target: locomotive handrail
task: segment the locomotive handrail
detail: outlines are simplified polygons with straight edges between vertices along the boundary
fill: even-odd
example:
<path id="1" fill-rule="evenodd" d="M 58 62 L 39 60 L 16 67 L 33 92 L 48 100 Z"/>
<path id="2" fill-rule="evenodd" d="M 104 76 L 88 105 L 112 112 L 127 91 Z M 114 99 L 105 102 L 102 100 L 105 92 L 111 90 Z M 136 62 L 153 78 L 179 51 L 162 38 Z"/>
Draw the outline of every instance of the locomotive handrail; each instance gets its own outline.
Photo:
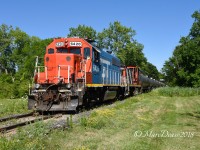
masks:
<path id="1" fill-rule="evenodd" d="M 45 72 L 44 70 L 45 74 L 46 81 L 48 78 L 47 66 L 37 66 L 34 68 L 36 68 L 38 76 L 38 81 L 40 78 L 40 68 L 45 68 Z"/>
<path id="2" fill-rule="evenodd" d="M 58 65 L 58 78 L 60 78 L 60 73 L 61 67 L 67 67 L 68 74 L 67 81 L 69 84 L 69 80 L 70 68 L 74 68 L 72 66 L 68 65 Z"/>
<path id="3" fill-rule="evenodd" d="M 84 86 L 86 86 L 86 61 L 81 61 L 80 63 L 81 69 L 82 67 L 81 72 Z M 84 66 L 83 67 L 83 65 L 84 65 Z M 83 68 L 84 68 L 84 69 L 83 70 Z M 84 77 L 84 78 L 83 79 L 83 77 Z"/>
<path id="4" fill-rule="evenodd" d="M 45 78 L 47 81 L 48 77 L 48 68 L 52 68 L 52 67 L 43 66 L 35 66 L 35 75 L 37 72 L 38 80 L 40 80 L 40 71 L 41 73 L 40 69 L 43 68 L 45 68 L 45 72 L 44 70 L 45 74 Z M 69 65 L 58 65 L 58 77 L 56 78 L 60 78 L 60 74 L 62 66 L 63 67 L 67 67 L 68 74 L 67 81 L 69 84 L 70 76 L 70 69 L 74 68 L 73 67 Z M 55 68 L 57 67 L 53 67 L 54 68 Z"/>
<path id="5" fill-rule="evenodd" d="M 84 84 L 86 87 L 86 62 L 84 66 L 85 72 L 84 71 L 85 81 L 84 80 L 85 83 Z"/>

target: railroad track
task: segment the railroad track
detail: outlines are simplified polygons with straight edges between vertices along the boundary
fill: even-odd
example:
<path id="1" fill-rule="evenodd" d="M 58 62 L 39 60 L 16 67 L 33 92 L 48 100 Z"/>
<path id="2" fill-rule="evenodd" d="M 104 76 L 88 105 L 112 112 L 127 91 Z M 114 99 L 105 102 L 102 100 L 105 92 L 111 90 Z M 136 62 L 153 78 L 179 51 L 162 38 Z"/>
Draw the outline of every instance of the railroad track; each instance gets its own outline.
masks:
<path id="1" fill-rule="evenodd" d="M 33 112 L 29 113 L 23 114 L 16 114 L 14 115 L 1 118 L 0 119 L 0 133 L 8 133 L 14 130 L 19 127 L 22 127 L 27 125 L 38 121 L 45 120 L 53 118 L 59 118 L 63 116 L 59 114 L 55 115 L 39 115 Z M 82 115 L 80 114 L 90 114 L 90 110 L 91 110 L 97 106 L 102 106 L 98 104 L 90 106 L 90 109 L 88 109 L 84 111 L 80 111 L 78 116 L 74 118 L 79 118 L 77 117 Z M 67 123 L 65 119 L 65 121 L 61 120 L 61 122 L 57 122 L 58 126 L 66 126 Z M 107 101 L 109 102 L 104 102 L 105 105 L 108 105 L 113 103 L 113 101 Z M 70 118 L 70 113 L 71 115 L 75 113 L 69 112 L 67 113 L 69 116 L 65 118 Z M 15 123 L 12 122 L 8 124 L 7 122 L 12 121 L 13 119 Z M 77 122 L 77 119 L 73 119 L 73 121 Z M 17 121 L 22 120 L 19 122 Z M 57 128 L 57 126 L 54 127 Z M 54 128 L 53 126 L 52 128 Z M 27 119 L 28 118 L 30 119 Z M 25 120 L 27 121 L 24 121 Z"/>
<path id="2" fill-rule="evenodd" d="M 20 120 L 20 122 L 14 123 L 10 123 L 6 125 L 0 126 L 0 132 L 2 133 L 6 133 L 15 129 L 19 127 L 26 126 L 26 125 L 34 123 L 38 121 L 50 119 L 56 117 L 54 118 L 58 118 L 62 116 L 60 115 L 61 116 L 57 115 L 50 115 L 46 116 L 42 115 L 34 115 L 33 111 L 32 113 L 20 114 L 18 114 L 2 118 L 0 118 L 0 123 L 5 123 L 9 121 L 14 119 L 16 120 L 15 122 Z"/>
<path id="3" fill-rule="evenodd" d="M 1 118 L 0 117 L 0 122 L 3 122 L 14 119 L 22 118 L 26 117 L 31 116 L 35 113 L 32 112 L 31 113 L 21 114 L 17 114 L 5 117 Z"/>

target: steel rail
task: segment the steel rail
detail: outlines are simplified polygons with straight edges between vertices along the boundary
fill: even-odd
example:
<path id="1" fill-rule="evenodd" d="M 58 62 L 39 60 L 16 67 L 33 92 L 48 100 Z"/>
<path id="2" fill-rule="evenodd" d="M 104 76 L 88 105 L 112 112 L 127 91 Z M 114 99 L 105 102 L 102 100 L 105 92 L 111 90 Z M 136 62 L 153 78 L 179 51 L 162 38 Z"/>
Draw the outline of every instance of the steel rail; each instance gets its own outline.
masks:
<path id="1" fill-rule="evenodd" d="M 8 131 L 16 128 L 19 127 L 25 126 L 29 124 L 34 123 L 37 121 L 46 120 L 54 117 L 56 116 L 43 116 L 38 118 L 37 118 L 22 122 L 11 125 L 6 126 L 2 127 L 0 127 L 0 132 L 4 133 Z"/>
<path id="2" fill-rule="evenodd" d="M 4 122 L 12 119 L 16 119 L 26 117 L 31 116 L 35 113 L 32 112 L 30 113 L 22 114 L 18 114 L 14 115 L 1 118 L 0 117 L 0 122 Z"/>

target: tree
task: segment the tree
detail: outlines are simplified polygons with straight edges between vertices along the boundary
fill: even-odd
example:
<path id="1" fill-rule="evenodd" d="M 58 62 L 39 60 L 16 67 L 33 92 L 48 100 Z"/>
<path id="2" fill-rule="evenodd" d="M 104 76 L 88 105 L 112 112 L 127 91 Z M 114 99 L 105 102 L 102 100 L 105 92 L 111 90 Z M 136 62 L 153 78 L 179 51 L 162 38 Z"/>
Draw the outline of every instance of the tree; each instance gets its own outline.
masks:
<path id="1" fill-rule="evenodd" d="M 98 33 L 98 43 L 99 47 L 105 48 L 111 50 L 116 54 L 117 54 L 117 52 L 122 50 L 127 47 L 125 46 L 129 43 L 134 42 L 133 36 L 134 38 L 135 34 L 135 31 L 133 29 L 122 26 L 120 22 L 116 21 L 114 23 L 110 23 L 109 28 L 103 30 L 102 32 Z"/>
<path id="2" fill-rule="evenodd" d="M 23 69 L 23 66 L 25 61 L 24 57 L 25 58 L 27 55 L 28 54 L 23 51 L 24 47 L 27 47 L 31 42 L 30 36 L 24 32 L 22 31 L 17 27 L 16 29 L 11 31 L 11 35 L 13 40 L 12 45 L 12 55 L 11 57 L 15 64 L 16 71 L 19 71 L 22 67 Z"/>
<path id="3" fill-rule="evenodd" d="M 165 81 L 169 86 L 174 86 L 176 82 L 176 78 L 174 78 L 176 75 L 176 71 L 174 69 L 175 65 L 174 67 L 174 59 L 170 57 L 169 60 L 165 61 L 164 65 L 162 69 L 162 73 Z"/>
<path id="4" fill-rule="evenodd" d="M 145 66 L 144 71 L 148 73 L 148 76 L 154 79 L 159 80 L 159 73 L 157 69 L 152 63 L 148 62 L 147 62 Z"/>
<path id="5" fill-rule="evenodd" d="M 175 49 L 172 56 L 169 60 L 165 62 L 163 69 L 162 69 L 164 74 L 166 75 L 166 79 L 169 83 L 171 85 L 185 86 L 194 87 L 199 87 L 200 85 L 200 69 L 199 71 L 200 65 L 200 12 L 195 11 L 192 16 L 194 18 L 194 22 L 191 28 L 188 36 L 184 37 L 181 38 L 179 42 L 180 43 Z"/>
<path id="6" fill-rule="evenodd" d="M 196 11 L 192 14 L 192 18 L 194 18 L 194 22 L 191 29 L 190 30 L 189 36 L 191 39 L 196 38 L 198 38 L 200 35 L 200 11 Z"/>
<path id="7" fill-rule="evenodd" d="M 11 57 L 13 50 L 13 39 L 11 35 L 11 31 L 13 30 L 12 26 L 8 26 L 4 24 L 3 23 L 0 27 L 0 72 L 3 73 L 7 73 L 5 74 L 12 73 L 15 71 L 14 67 L 15 69 L 14 63 L 11 58 Z"/>
<path id="8" fill-rule="evenodd" d="M 24 74 L 24 77 L 31 79 L 33 77 L 34 67 L 36 59 L 36 55 L 37 56 L 39 57 L 39 65 L 43 66 L 44 64 L 44 57 L 46 50 L 46 46 L 50 44 L 51 43 L 53 39 L 51 38 L 42 40 L 37 37 L 32 37 L 30 38 L 31 42 L 23 48 L 23 52 L 27 55 L 24 58 L 24 64 L 20 70 L 22 71 L 20 72 Z"/>
<path id="9" fill-rule="evenodd" d="M 80 25 L 76 28 L 72 28 L 74 27 L 69 28 L 69 34 L 66 36 L 71 37 L 75 37 L 86 38 L 94 40 L 96 39 L 96 31 L 91 27 L 89 27 L 84 25 Z"/>
<path id="10" fill-rule="evenodd" d="M 0 98 L 1 96 L 5 97 L 9 96 L 14 97 L 20 97 L 27 93 L 28 89 L 28 84 L 32 80 L 34 69 L 36 55 L 42 58 L 41 61 L 43 65 L 43 58 L 45 53 L 45 49 L 48 44 L 52 41 L 52 39 L 48 39 L 42 40 L 37 37 L 30 37 L 29 35 L 22 31 L 18 28 L 13 28 L 12 26 L 8 26 L 4 24 L 3 23 L 0 27 L 0 82 L 1 86 L 0 87 L 0 91 L 4 91 L 4 94 L 0 94 Z"/>
<path id="11" fill-rule="evenodd" d="M 130 43 L 126 43 L 128 44 L 124 47 L 124 49 L 119 50 L 117 53 L 117 55 L 123 63 L 127 66 L 141 66 L 139 67 L 144 68 L 145 64 L 146 64 L 147 60 L 144 56 L 143 51 L 142 53 L 143 47 L 143 45 L 139 43 L 135 42 L 136 43 L 131 42 Z"/>

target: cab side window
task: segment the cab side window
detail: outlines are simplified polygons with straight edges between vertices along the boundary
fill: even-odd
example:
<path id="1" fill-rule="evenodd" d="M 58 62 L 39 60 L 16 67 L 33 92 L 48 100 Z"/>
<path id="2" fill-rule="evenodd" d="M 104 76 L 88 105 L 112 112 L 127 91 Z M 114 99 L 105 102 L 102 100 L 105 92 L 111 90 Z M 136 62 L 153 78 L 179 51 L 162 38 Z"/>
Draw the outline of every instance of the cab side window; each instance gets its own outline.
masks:
<path id="1" fill-rule="evenodd" d="M 90 48 L 86 47 L 88 48 L 84 48 L 84 57 L 86 60 L 89 56 L 90 58 Z"/>
<path id="2" fill-rule="evenodd" d="M 93 61 L 97 63 L 101 62 L 100 61 L 99 51 L 98 53 L 93 47 Z"/>

